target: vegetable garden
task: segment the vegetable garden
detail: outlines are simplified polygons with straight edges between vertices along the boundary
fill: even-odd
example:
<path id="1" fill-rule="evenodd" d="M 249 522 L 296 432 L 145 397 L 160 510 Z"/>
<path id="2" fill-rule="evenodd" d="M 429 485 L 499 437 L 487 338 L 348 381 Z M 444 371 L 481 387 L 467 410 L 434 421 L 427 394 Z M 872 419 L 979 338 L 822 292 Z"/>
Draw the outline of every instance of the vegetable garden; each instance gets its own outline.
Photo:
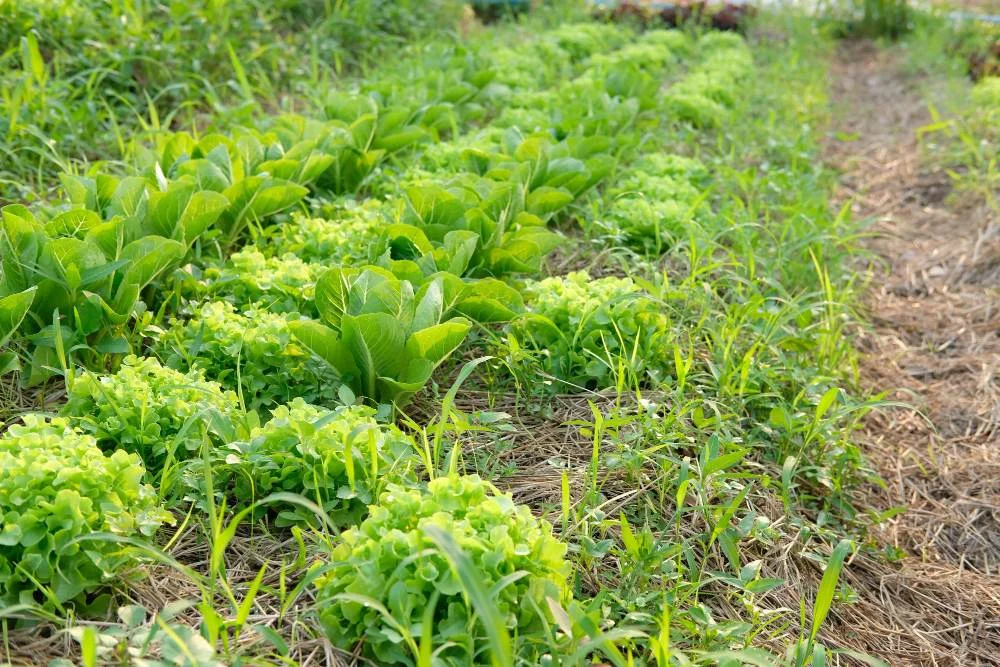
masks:
<path id="1" fill-rule="evenodd" d="M 777 10 L 740 18 L 741 32 L 719 32 L 692 19 L 673 29 L 558 1 L 481 24 L 470 9 L 448 3 L 208 3 L 75 2 L 0 5 L 5 152 L 0 189 L 0 654 L 10 664 L 760 665 L 895 664 L 892 652 L 854 640 L 849 607 L 878 593 L 844 577 L 851 567 L 893 567 L 904 555 L 882 532 L 899 512 L 873 495 L 885 473 L 866 450 L 873 418 L 907 409 L 864 371 L 865 220 L 845 201 L 828 160 L 832 117 L 827 85 L 836 32 L 813 18 Z M 998 79 L 986 77 L 962 98 L 928 133 L 927 164 L 963 165 L 961 185 L 995 213 Z M 953 33 L 930 14 L 918 25 L 921 40 Z"/>

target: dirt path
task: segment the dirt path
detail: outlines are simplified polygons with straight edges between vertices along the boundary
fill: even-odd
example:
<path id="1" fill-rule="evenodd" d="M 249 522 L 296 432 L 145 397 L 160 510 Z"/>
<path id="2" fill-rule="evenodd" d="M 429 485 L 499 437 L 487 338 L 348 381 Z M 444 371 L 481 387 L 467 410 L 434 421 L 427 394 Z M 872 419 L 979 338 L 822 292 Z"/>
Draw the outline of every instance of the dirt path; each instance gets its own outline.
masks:
<path id="1" fill-rule="evenodd" d="M 859 558 L 851 567 L 850 583 L 858 589 L 862 602 L 841 611 L 837 639 L 895 665 L 1000 665 L 1000 219 L 981 202 L 963 201 L 953 193 L 949 176 L 920 162 L 916 130 L 930 121 L 916 78 L 904 75 L 892 54 L 865 44 L 847 44 L 841 49 L 831 74 L 836 115 L 828 158 L 844 173 L 840 197 L 853 200 L 855 218 L 872 221 L 867 247 L 881 258 L 873 273 L 866 303 L 872 328 L 861 337 L 863 383 L 873 391 L 896 388 L 893 398 L 914 405 L 920 412 L 897 409 L 883 411 L 868 420 L 864 434 L 869 455 L 888 485 L 871 502 L 882 508 L 905 504 L 909 511 L 881 526 L 878 542 L 904 550 L 908 557 L 896 566 Z"/>

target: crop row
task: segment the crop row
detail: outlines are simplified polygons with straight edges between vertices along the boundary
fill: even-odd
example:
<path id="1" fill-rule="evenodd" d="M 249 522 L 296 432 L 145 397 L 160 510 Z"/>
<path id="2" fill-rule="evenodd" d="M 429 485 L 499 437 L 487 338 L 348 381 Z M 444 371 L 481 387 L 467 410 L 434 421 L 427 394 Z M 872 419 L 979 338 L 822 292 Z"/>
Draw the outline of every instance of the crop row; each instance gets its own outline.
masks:
<path id="1" fill-rule="evenodd" d="M 676 362 L 666 342 L 672 322 L 641 280 L 573 274 L 542 278 L 545 257 L 567 240 L 559 230 L 579 219 L 588 238 L 627 245 L 652 258 L 677 241 L 709 205 L 702 192 L 707 170 L 697 159 L 662 154 L 659 143 L 676 123 L 718 128 L 734 103 L 733 92 L 753 67 L 745 44 L 736 36 L 650 31 L 636 37 L 623 28 L 586 24 L 541 34 L 531 48 L 451 57 L 443 69 L 384 81 L 329 100 L 324 120 L 285 115 L 227 135 L 173 134 L 138 156 L 134 173 L 67 176 L 65 211 L 4 207 L 0 315 L 3 372 L 20 369 L 28 387 L 64 377 L 68 399 L 59 418 L 26 417 L 0 439 L 0 602 L 58 610 L 96 608 L 94 594 L 135 558 L 120 547 L 123 539 L 148 538 L 174 518 L 163 506 L 188 502 L 211 514 L 218 506 L 279 527 L 310 527 L 339 533 L 327 558 L 311 572 L 325 632 L 343 648 L 364 639 L 364 652 L 381 663 L 410 664 L 432 643 L 440 660 L 486 662 L 494 655 L 546 646 L 570 601 L 566 549 L 547 524 L 476 476 L 440 475 L 427 445 L 383 420 L 428 385 L 439 366 L 474 335 L 492 352 L 533 358 L 542 372 L 570 385 L 603 389 L 624 369 L 646 387 Z M 501 631 L 492 631 L 479 601 L 488 593 Z"/>

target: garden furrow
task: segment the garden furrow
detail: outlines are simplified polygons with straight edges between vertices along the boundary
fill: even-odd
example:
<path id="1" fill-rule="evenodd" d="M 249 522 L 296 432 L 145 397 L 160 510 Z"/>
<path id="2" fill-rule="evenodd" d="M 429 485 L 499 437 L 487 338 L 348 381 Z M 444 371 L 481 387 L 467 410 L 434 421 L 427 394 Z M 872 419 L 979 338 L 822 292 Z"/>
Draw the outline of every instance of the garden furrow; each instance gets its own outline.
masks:
<path id="1" fill-rule="evenodd" d="M 934 83 L 903 71 L 899 54 L 864 43 L 843 46 L 834 67 L 833 91 L 838 114 L 834 127 L 850 141 L 831 139 L 830 157 L 844 172 L 840 197 L 852 202 L 855 216 L 870 222 L 867 246 L 877 255 L 865 304 L 872 327 L 861 336 L 863 383 L 874 392 L 893 390 L 891 398 L 913 407 L 882 409 L 865 419 L 865 448 L 887 485 L 874 491 L 869 502 L 880 509 L 905 505 L 906 512 L 886 522 L 878 531 L 879 544 L 907 555 L 897 566 L 872 560 L 856 561 L 847 579 L 859 590 L 860 605 L 844 610 L 843 640 L 897 665 L 1000 665 L 1000 434 L 1000 310 L 998 306 L 998 212 L 974 192 L 953 191 L 955 179 L 929 161 L 918 143 L 922 128 L 932 124 L 926 105 L 941 102 L 925 96 Z"/>

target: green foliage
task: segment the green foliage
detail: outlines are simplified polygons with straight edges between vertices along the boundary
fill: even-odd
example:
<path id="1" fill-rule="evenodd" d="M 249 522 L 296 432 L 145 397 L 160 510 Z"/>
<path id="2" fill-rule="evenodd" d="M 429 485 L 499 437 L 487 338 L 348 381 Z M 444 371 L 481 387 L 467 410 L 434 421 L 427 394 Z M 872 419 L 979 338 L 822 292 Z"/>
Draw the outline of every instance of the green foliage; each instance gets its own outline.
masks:
<path id="1" fill-rule="evenodd" d="M 374 409 L 361 406 L 340 407 L 334 410 L 319 408 L 297 399 L 288 405 L 276 407 L 270 421 L 252 431 L 248 440 L 235 442 L 218 452 L 212 463 L 212 473 L 216 478 L 215 489 L 232 499 L 230 505 L 238 509 L 278 491 L 300 494 L 323 510 L 332 524 L 342 528 L 359 523 L 386 484 L 393 483 L 409 486 L 415 483 L 416 444 L 396 427 L 376 422 Z M 318 519 L 313 512 L 300 505 L 288 503 L 271 503 L 259 510 L 273 513 L 275 526 L 318 525 Z M 188 476 L 199 484 L 202 473 L 196 463 Z"/>
<path id="2" fill-rule="evenodd" d="M 606 23 L 587 22 L 583 23 L 572 23 L 563 25 L 548 32 L 548 39 L 553 41 L 575 61 L 582 60 L 594 54 L 623 46 L 627 38 L 627 34 L 614 26 Z"/>
<path id="3" fill-rule="evenodd" d="M 324 208 L 324 217 L 318 218 L 294 215 L 285 223 L 271 228 L 271 232 L 260 245 L 260 250 L 270 256 L 283 256 L 290 253 L 307 262 L 334 265 L 348 265 L 364 263 L 370 256 L 369 248 L 378 236 L 380 228 L 386 222 L 383 218 L 385 205 L 375 200 L 366 200 L 356 204 L 331 205 Z"/>
<path id="4" fill-rule="evenodd" d="M 164 128 L 202 126 L 208 115 L 217 127 L 247 121 L 258 104 L 270 108 L 284 95 L 311 96 L 328 80 L 339 79 L 346 70 L 386 59 L 403 60 L 404 40 L 447 32 L 461 15 L 461 3 L 450 0 L 421 1 L 419 11 L 412 9 L 413 1 L 362 0 L 322 4 L 305 0 L 234 0 L 228 3 L 175 0 L 170 3 L 19 0 L 0 4 L 0 90 L 0 134 L 7 139 L 0 175 L 0 200 L 32 199 L 52 188 L 57 174 L 71 164 L 117 157 L 134 137 L 144 138 Z M 37 45 L 38 58 L 21 58 L 20 47 L 31 40 Z"/>
<path id="5" fill-rule="evenodd" d="M 41 38 L 41 44 L 49 46 L 62 42 L 71 42 L 79 39 L 95 28 L 95 17 L 80 0 L 23 0 L 16 3 L 3 3 L 0 7 L 0 53 L 17 48 L 22 37 L 34 29 Z"/>
<path id="6" fill-rule="evenodd" d="M 540 364 L 544 371 L 572 385 L 600 389 L 614 387 L 621 372 L 627 372 L 644 384 L 659 377 L 661 369 L 671 353 L 669 323 L 662 303 L 629 278 L 606 277 L 593 280 L 586 272 L 573 272 L 564 277 L 555 277 L 527 283 L 524 289 L 530 313 L 513 322 L 509 334 L 518 347 L 533 350 L 541 355 Z"/>
<path id="7" fill-rule="evenodd" d="M 73 429 L 65 419 L 47 420 L 27 414 L 22 425 L 13 425 L 0 439 L 0 603 L 7 605 L 30 604 L 52 609 L 71 603 L 86 603 L 87 597 L 135 562 L 134 555 L 116 543 L 99 538 L 83 540 L 97 533 L 108 533 L 122 537 L 150 537 L 163 523 L 172 523 L 173 518 L 159 507 L 154 490 L 141 483 L 144 472 L 138 457 L 120 450 L 105 456 L 93 438 Z"/>
<path id="8" fill-rule="evenodd" d="M 266 257 L 257 247 L 249 246 L 231 255 L 223 267 L 206 270 L 199 289 L 213 298 L 225 300 L 240 308 L 255 305 L 272 313 L 303 313 L 312 315 L 310 305 L 314 298 L 315 284 L 320 275 L 328 269 L 324 265 L 305 262 L 293 254 L 287 253 L 279 257 Z"/>
<path id="9" fill-rule="evenodd" d="M 653 154 L 642 158 L 621 174 L 615 187 L 610 190 L 611 203 L 595 217 L 588 230 L 591 234 L 609 238 L 611 242 L 629 245 L 645 252 L 659 254 L 664 249 L 686 239 L 693 229 L 691 223 L 696 215 L 709 214 L 704 204 L 708 175 L 706 168 L 700 161 L 675 155 Z"/>
<path id="10" fill-rule="evenodd" d="M 212 190 L 208 183 L 193 179 L 184 179 L 168 183 L 165 178 L 145 180 L 137 176 L 119 177 L 104 173 L 96 166 L 88 176 L 64 174 L 62 178 L 67 197 L 76 209 L 69 212 L 70 217 L 57 227 L 61 233 L 85 234 L 96 237 L 107 248 L 117 243 L 127 243 L 149 236 L 163 236 L 190 247 L 204 235 L 216 236 L 209 232 L 225 212 L 230 202 L 225 196 Z"/>
<path id="11" fill-rule="evenodd" d="M 970 94 L 971 100 L 977 111 L 984 112 L 990 118 L 1000 115 L 1000 77 L 983 77 L 972 89 Z"/>
<path id="12" fill-rule="evenodd" d="M 130 660 L 145 667 L 224 667 L 225 663 L 220 661 L 212 645 L 197 629 L 185 624 L 184 613 L 194 606 L 191 602 L 182 600 L 167 605 L 159 612 L 150 612 L 140 605 L 132 604 L 119 607 L 116 615 L 121 624 L 82 624 L 68 628 L 68 633 L 80 646 L 83 665 L 106 664 L 120 658 L 126 651 Z M 52 660 L 49 667 L 70 667 L 70 660 Z"/>
<path id="13" fill-rule="evenodd" d="M 316 288 L 316 306 L 322 322 L 302 320 L 290 323 L 291 331 L 300 343 L 329 365 L 340 381 L 347 385 L 356 396 L 381 404 L 392 404 L 401 408 L 428 382 L 434 369 L 460 345 L 470 330 L 471 322 L 457 314 L 468 299 L 465 284 L 460 279 L 446 280 L 447 274 L 434 276 L 416 288 L 409 280 L 401 280 L 388 271 L 374 266 L 360 269 L 332 269 L 321 277 Z M 471 305 L 476 310 L 502 317 L 507 312 L 491 298 L 484 302 L 474 301 Z"/>
<path id="14" fill-rule="evenodd" d="M 484 611 L 473 606 L 464 574 L 476 581 L 490 594 L 491 613 L 506 631 L 525 643 L 537 638 L 552 621 L 548 600 L 558 603 L 568 596 L 566 585 L 569 567 L 564 559 L 567 547 L 552 536 L 550 526 L 476 476 L 452 476 L 431 480 L 426 491 L 390 486 L 359 527 L 344 532 L 316 582 L 320 619 L 330 639 L 338 646 L 349 647 L 361 640 L 363 653 L 381 664 L 415 665 L 420 651 L 433 651 L 441 664 L 491 664 L 491 644 L 488 638 Z M 464 555 L 458 572 L 453 560 L 438 547 L 429 530 L 438 527 Z"/>
<path id="15" fill-rule="evenodd" d="M 437 263 L 451 264 L 456 253 L 467 239 L 471 239 L 471 250 L 456 269 L 459 274 L 500 276 L 509 273 L 538 271 L 543 257 L 555 247 L 559 237 L 546 230 L 543 219 L 525 210 L 525 192 L 515 185 L 470 177 L 469 182 L 478 181 L 486 192 L 481 196 L 474 187 L 463 188 L 461 183 L 450 189 L 428 184 L 407 188 L 408 209 L 403 219 L 408 227 L 396 226 L 386 232 L 392 234 L 387 243 L 395 251 L 393 259 L 411 259 L 416 257 L 412 250 L 403 249 L 403 239 L 407 239 L 409 248 L 421 249 L 426 244 L 429 251 L 438 255 Z M 559 201 L 564 205 L 572 198 L 559 196 Z"/>
<path id="16" fill-rule="evenodd" d="M 28 313 L 37 291 L 37 286 L 33 286 L 22 291 L 0 297 L 0 376 L 20 369 L 20 362 L 17 355 L 14 351 L 4 349 Z"/>
<path id="17" fill-rule="evenodd" d="M 173 368 L 200 370 L 210 379 L 237 393 L 248 409 L 257 410 L 285 403 L 299 397 L 311 402 L 326 402 L 336 399 L 339 384 L 337 376 L 294 340 L 291 329 L 295 321 L 291 315 L 284 316 L 256 308 L 238 309 L 226 302 L 208 302 L 197 308 L 191 318 L 172 327 L 158 341 L 158 354 Z"/>
<path id="18" fill-rule="evenodd" d="M 709 33 L 698 40 L 698 49 L 704 56 L 701 62 L 679 81 L 669 88 L 664 99 L 665 108 L 673 116 L 698 128 L 716 128 L 725 121 L 753 70 L 753 60 L 748 48 L 741 37 L 732 33 Z"/>
<path id="19" fill-rule="evenodd" d="M 44 224 L 22 205 L 3 207 L 0 234 L 0 298 L 35 291 L 17 329 L 18 342 L 30 356 L 30 369 L 24 381 L 29 385 L 40 383 L 52 375 L 54 370 L 78 358 L 100 362 L 111 356 L 131 352 L 132 346 L 128 334 L 128 324 L 146 308 L 139 295 L 149 284 L 182 261 L 187 249 L 181 242 L 154 235 L 141 236 L 132 240 L 125 234 L 128 197 L 118 192 L 111 206 L 124 209 L 108 222 L 102 222 L 95 213 L 76 209 L 57 215 Z M 28 301 L 26 297 L 14 306 L 5 301 L 4 310 L 10 315 L 12 309 L 20 312 Z"/>
<path id="20" fill-rule="evenodd" d="M 232 135 L 208 134 L 196 140 L 185 131 L 161 138 L 155 154 L 141 156 L 140 161 L 151 184 L 156 183 L 163 190 L 170 182 L 200 188 L 222 196 L 226 204 L 218 217 L 211 238 L 215 238 L 224 251 L 233 247 L 251 225 L 260 225 L 270 217 L 295 205 L 309 192 L 306 186 L 318 179 L 336 160 L 321 144 L 321 136 L 283 143 L 277 134 L 238 129 Z"/>
<path id="21" fill-rule="evenodd" d="M 19 280 L 17 270 L 32 244 L 6 245 L 0 300 L 0 369 L 14 368 L 18 355 L 51 338 L 53 353 L 30 368 L 81 363 L 99 372 L 70 381 L 68 412 L 106 448 L 121 446 L 146 456 L 166 498 L 181 484 L 194 506 L 185 533 L 205 540 L 205 559 L 167 548 L 202 594 L 195 610 L 175 602 L 149 622 L 143 609 L 120 609 L 121 623 L 75 629 L 84 665 L 128 655 L 148 661 L 233 664 L 294 660 L 301 614 L 317 615 L 334 642 L 380 664 L 579 663 L 769 664 L 751 644 L 782 637 L 808 618 L 770 607 L 766 593 L 781 584 L 743 546 L 784 541 L 819 563 L 840 538 L 864 531 L 852 493 L 868 472 L 851 435 L 870 404 L 851 395 L 853 292 L 848 257 L 855 229 L 828 209 L 832 180 L 820 164 L 816 127 L 825 127 L 821 33 L 781 26 L 787 41 L 746 43 L 736 34 L 647 31 L 601 23 L 561 24 L 579 2 L 540 3 L 523 22 L 485 30 L 463 23 L 457 39 L 435 39 L 457 14 L 437 2 L 176 2 L 100 4 L 70 27 L 49 16 L 0 60 L 0 130 L 6 138 L 0 196 L 33 196 L 65 165 L 69 208 L 56 202 L 32 212 L 46 235 L 96 243 L 107 261 L 138 240 L 137 260 L 162 238 L 181 255 L 151 278 L 109 352 L 90 354 L 99 341 L 32 336 L 51 324 L 48 283 Z M 485 337 L 508 321 L 503 361 L 467 363 L 431 423 L 405 420 L 422 443 L 376 420 L 372 407 L 321 408 L 346 402 L 405 406 L 480 324 Z M 547 526 L 478 478 L 440 477 L 424 490 L 415 469 L 418 460 L 432 478 L 447 467 L 520 477 L 524 455 L 535 455 L 562 485 L 560 544 Z M 530 398 L 516 407 L 558 429 L 563 443 L 588 441 L 589 458 L 578 447 L 507 451 L 520 424 L 502 412 L 462 413 L 461 382 L 485 383 L 491 410 L 507 410 L 511 369 Z M 842 595 L 836 575 L 847 554 L 838 548 L 791 663 L 824 660 L 815 632 Z M 344 45 L 381 42 L 382 63 L 355 81 L 340 59 L 369 57 Z M 276 550 L 248 574 L 230 547 L 247 534 Z M 558 408 L 590 407 L 565 418 L 533 392 L 555 380 L 578 394 Z M 333 556 L 306 574 L 306 537 L 333 540 Z M 165 364 L 129 358 L 116 374 L 117 357 L 149 339 Z M 593 598 L 568 601 L 569 552 Z M 541 277 L 583 264 L 596 276 L 625 271 L 631 278 Z M 75 300 L 60 317 L 67 330 L 88 319 Z M 280 623 L 255 625 L 261 607 L 279 609 Z M 991 160 L 990 144 L 973 140 L 966 145 Z M 757 508 L 785 506 L 780 522 Z M 547 268 L 544 260 L 557 244 L 566 250 Z M 75 162 L 116 157 L 87 170 Z M 163 128 L 198 128 L 198 134 L 162 132 Z"/>
<path id="22" fill-rule="evenodd" d="M 912 13 L 909 0 L 843 0 L 830 6 L 840 25 L 841 34 L 846 37 L 864 37 L 873 38 L 884 37 L 897 40 L 912 29 Z"/>
<path id="23" fill-rule="evenodd" d="M 546 228 L 546 222 L 565 209 L 604 179 L 615 163 L 609 154 L 611 143 L 606 137 L 577 137 L 559 142 L 540 136 L 524 137 L 513 131 L 504 134 L 503 145 L 491 150 L 466 149 L 460 154 L 467 171 L 444 181 L 416 177 L 406 189 L 406 206 L 397 225 L 386 231 L 392 259 L 413 259 L 422 254 L 433 253 L 435 265 L 460 275 L 500 277 L 507 274 L 538 272 L 544 257 L 558 245 L 560 237 Z M 461 255 L 460 265 L 453 264 L 456 253 Z"/>
<path id="24" fill-rule="evenodd" d="M 200 369 L 183 373 L 161 366 L 156 359 L 130 356 L 125 359 L 120 369 L 113 375 L 97 376 L 89 373 L 78 376 L 68 387 L 68 400 L 62 414 L 72 418 L 74 425 L 97 439 L 99 445 L 106 450 L 122 449 L 139 455 L 150 473 L 154 475 L 186 458 L 200 456 L 203 446 L 218 446 L 232 438 L 240 418 L 236 393 L 222 390 L 218 383 L 205 380 Z"/>
<path id="25" fill-rule="evenodd" d="M 340 3 L 333 5 L 320 29 L 330 31 L 334 43 L 330 48 L 337 54 L 346 54 L 365 63 L 374 62 L 379 53 L 396 47 L 405 40 L 416 38 L 451 28 L 460 15 L 463 4 L 454 0 L 356 0 L 349 3 Z"/>
<path id="26" fill-rule="evenodd" d="M 271 135 L 280 142 L 275 147 L 293 155 L 301 152 L 304 147 L 315 152 L 314 163 L 318 169 L 309 181 L 315 180 L 317 189 L 340 195 L 355 193 L 363 187 L 378 165 L 391 153 L 414 145 L 429 137 L 423 129 L 408 122 L 411 117 L 408 111 L 384 112 L 375 99 L 360 95 L 332 94 L 326 110 L 329 120 L 325 121 L 289 115 L 280 117 L 271 124 Z"/>

